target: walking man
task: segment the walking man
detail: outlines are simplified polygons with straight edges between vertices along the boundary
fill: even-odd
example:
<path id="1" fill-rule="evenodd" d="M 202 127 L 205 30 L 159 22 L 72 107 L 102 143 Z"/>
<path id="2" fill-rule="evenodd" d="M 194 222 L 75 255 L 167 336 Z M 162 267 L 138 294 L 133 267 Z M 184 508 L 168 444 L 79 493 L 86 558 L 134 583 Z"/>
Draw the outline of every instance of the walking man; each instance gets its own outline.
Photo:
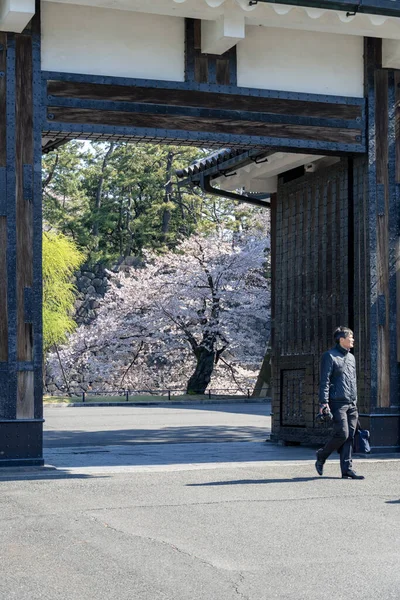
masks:
<path id="1" fill-rule="evenodd" d="M 363 475 L 357 475 L 352 467 L 352 449 L 354 437 L 358 421 L 356 368 L 355 359 L 350 351 L 354 345 L 353 331 L 346 327 L 338 327 L 334 333 L 335 346 L 323 354 L 321 360 L 319 397 L 320 413 L 329 406 L 333 416 L 333 435 L 328 441 L 325 446 L 317 451 L 317 459 L 315 466 L 318 474 L 322 476 L 324 464 L 328 457 L 336 450 L 340 452 L 340 463 L 342 478 L 359 479 L 364 479 Z"/>

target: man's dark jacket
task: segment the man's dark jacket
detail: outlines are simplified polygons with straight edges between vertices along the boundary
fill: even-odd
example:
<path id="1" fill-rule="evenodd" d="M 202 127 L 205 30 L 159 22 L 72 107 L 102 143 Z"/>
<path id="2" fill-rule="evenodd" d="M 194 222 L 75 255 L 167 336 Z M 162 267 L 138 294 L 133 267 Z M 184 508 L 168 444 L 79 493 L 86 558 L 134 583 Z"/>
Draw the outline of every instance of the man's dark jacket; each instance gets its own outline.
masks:
<path id="1" fill-rule="evenodd" d="M 321 359 L 320 376 L 319 404 L 325 404 L 334 401 L 344 404 L 353 402 L 357 402 L 357 387 L 355 358 L 351 353 L 338 344 L 336 346 L 323 354 Z"/>

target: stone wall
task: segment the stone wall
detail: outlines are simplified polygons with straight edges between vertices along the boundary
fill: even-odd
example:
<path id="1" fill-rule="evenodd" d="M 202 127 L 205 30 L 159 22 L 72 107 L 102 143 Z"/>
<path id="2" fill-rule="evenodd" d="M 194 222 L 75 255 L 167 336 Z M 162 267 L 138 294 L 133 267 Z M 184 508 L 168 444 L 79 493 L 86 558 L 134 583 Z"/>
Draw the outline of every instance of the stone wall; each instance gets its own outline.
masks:
<path id="1" fill-rule="evenodd" d="M 106 272 L 103 264 L 97 264 L 92 266 L 84 265 L 76 274 L 76 286 L 78 290 L 77 298 L 75 304 L 76 311 L 74 317 L 78 325 L 85 324 L 89 324 L 94 321 L 97 316 L 98 310 L 100 306 L 100 300 L 104 297 L 107 290 L 109 277 Z"/>

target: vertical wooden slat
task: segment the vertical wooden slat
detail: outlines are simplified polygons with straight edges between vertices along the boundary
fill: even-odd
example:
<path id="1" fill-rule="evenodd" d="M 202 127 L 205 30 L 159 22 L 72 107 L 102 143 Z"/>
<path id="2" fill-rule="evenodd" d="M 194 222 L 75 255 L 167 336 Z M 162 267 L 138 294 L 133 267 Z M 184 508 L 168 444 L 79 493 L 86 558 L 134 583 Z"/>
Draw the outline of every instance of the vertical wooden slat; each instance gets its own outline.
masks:
<path id="1" fill-rule="evenodd" d="M 378 382 L 378 407 L 390 406 L 390 343 L 389 320 L 389 241 L 388 237 L 389 215 L 389 191 L 388 168 L 388 73 L 384 70 L 377 70 L 376 75 L 376 81 L 375 85 L 376 99 L 375 121 L 376 125 L 376 168 L 377 190 L 377 278 L 378 296 L 378 361 L 377 368 Z"/>
<path id="2" fill-rule="evenodd" d="M 275 328 L 277 291 L 276 286 L 276 271 L 277 259 L 276 252 L 277 246 L 276 242 L 277 234 L 277 198 L 276 194 L 272 194 L 270 200 L 270 220 L 271 242 L 270 260 L 271 270 L 271 327 L 270 334 L 271 356 L 271 403 L 273 427 L 277 429 L 279 421 L 279 407 L 277 391 L 276 372 L 276 362 L 274 352 L 276 345 L 276 335 Z"/>
<path id="3" fill-rule="evenodd" d="M 208 64 L 208 60 L 207 56 L 203 55 L 199 55 L 195 57 L 195 81 L 198 83 L 208 83 L 209 75 Z"/>
<path id="4" fill-rule="evenodd" d="M 303 249 L 303 253 L 298 253 L 298 264 L 297 269 L 299 280 L 299 293 L 300 297 L 304 297 L 306 286 L 307 264 L 306 225 L 305 227 L 307 215 L 307 187 L 304 186 L 297 209 L 299 221 L 299 241 L 300 245 Z M 307 308 L 306 303 L 302 302 L 299 305 L 299 321 L 296 328 L 298 340 L 297 349 L 298 354 L 302 354 L 304 350 L 304 342 L 307 314 Z"/>
<path id="5" fill-rule="evenodd" d="M 395 120 L 395 162 L 396 160 L 395 167 L 396 199 L 400 197 L 400 71 L 395 71 L 394 75 L 395 97 L 395 112 L 394 116 Z M 398 218 L 397 223 L 396 260 L 396 302 L 397 306 L 396 315 L 397 351 L 397 362 L 400 362 L 400 218 Z"/>
<path id="6" fill-rule="evenodd" d="M 323 323 L 325 320 L 325 309 L 323 296 L 324 290 L 324 278 L 326 267 L 324 247 L 324 241 L 322 233 L 324 230 L 324 211 L 323 204 L 324 200 L 323 195 L 323 186 L 319 179 L 317 184 L 318 196 L 318 232 L 316 238 L 317 242 L 318 262 L 317 284 L 316 291 L 318 302 L 317 325 L 317 341 L 316 339 L 319 355 L 326 347 L 326 342 L 323 335 Z"/>
<path id="7" fill-rule="evenodd" d="M 399 234 L 399 224 L 400 202 L 399 187 L 396 183 L 396 129 L 395 108 L 396 102 L 395 79 L 394 73 L 391 69 L 388 73 L 388 104 L 387 108 L 388 116 L 388 161 L 387 165 L 388 181 L 388 190 L 387 197 L 388 207 L 387 211 L 388 221 L 387 235 L 388 243 L 388 262 L 387 266 L 389 291 L 387 301 L 388 311 L 388 317 L 389 349 L 390 355 L 389 359 L 390 375 L 390 405 L 399 405 L 398 391 L 399 377 L 399 372 L 397 360 L 397 325 L 398 315 L 396 281 L 396 250 Z"/>
<path id="8" fill-rule="evenodd" d="M 185 19 L 185 81 L 190 82 L 195 81 L 195 21 L 192 19 Z"/>
<path id="9" fill-rule="evenodd" d="M 341 229 L 342 233 L 341 240 L 342 245 L 341 260 L 342 261 L 340 287 L 341 291 L 342 323 L 349 324 L 349 290 L 348 286 L 349 276 L 349 269 L 348 242 L 349 237 L 348 210 L 349 199 L 348 198 L 348 171 L 347 160 L 346 163 L 346 167 L 341 169 L 339 180 L 340 182 L 341 204 Z"/>
<path id="10" fill-rule="evenodd" d="M 377 233 L 376 229 L 377 209 L 376 170 L 377 151 L 376 144 L 376 124 L 375 120 L 376 106 L 375 71 L 382 67 L 382 40 L 370 38 L 364 38 L 364 75 L 365 95 L 367 99 L 368 145 L 368 171 L 365 183 L 367 196 L 366 207 L 366 228 L 368 232 L 369 286 L 367 292 L 367 299 L 369 315 L 369 339 L 370 343 L 368 349 L 370 370 L 369 409 L 373 410 L 377 405 L 378 399 L 378 347 L 377 276 Z"/>
<path id="11" fill-rule="evenodd" d="M 271 246 L 270 261 L 271 259 L 271 346 L 274 346 L 275 336 L 276 292 L 276 245 L 277 229 L 276 225 L 277 219 L 277 195 L 272 193 L 270 200 Z"/>
<path id="12" fill-rule="evenodd" d="M 328 338 L 327 324 L 328 310 L 328 298 L 329 294 L 328 283 L 328 272 L 329 268 L 328 257 L 328 238 L 327 233 L 328 229 L 327 218 L 327 201 L 328 203 L 327 191 L 329 183 L 330 175 L 329 175 L 326 181 L 321 184 L 322 192 L 322 209 L 321 213 L 322 219 L 322 226 L 319 233 L 321 241 L 322 255 L 322 288 L 320 293 L 320 297 L 322 302 L 322 314 L 320 314 L 321 330 L 321 335 L 323 348 L 328 348 L 331 343 L 330 335 Z"/>
<path id="13" fill-rule="evenodd" d="M 295 207 L 296 191 L 291 192 L 289 206 L 289 218 L 288 241 L 287 270 L 288 268 L 288 300 L 286 310 L 287 333 L 286 354 L 290 355 L 294 353 L 294 341 L 293 336 L 295 308 L 296 303 L 295 300 L 295 241 L 296 234 L 295 219 Z"/>
<path id="14" fill-rule="evenodd" d="M 337 237 L 338 233 L 336 227 L 336 206 L 337 202 L 336 193 L 336 186 L 335 181 L 332 181 L 330 188 L 330 201 L 331 205 L 330 216 L 330 224 L 332 245 L 333 245 L 331 261 L 332 298 L 331 303 L 331 317 L 332 315 L 330 333 L 331 335 L 337 324 L 337 299 L 339 290 L 337 290 L 335 283 L 338 260 L 338 254 L 335 250 L 337 242 Z"/>
<path id="15" fill-rule="evenodd" d="M 288 290 L 286 308 L 285 306 L 286 337 L 284 351 L 286 355 L 292 354 L 292 346 L 293 340 L 292 331 L 293 327 L 292 325 L 294 317 L 293 311 L 294 303 L 294 283 L 293 279 L 294 275 L 294 261 L 295 255 L 294 251 L 295 247 L 293 238 L 295 234 L 294 221 L 294 210 L 295 205 L 294 201 L 295 195 L 292 191 L 289 196 L 288 211 L 288 223 L 287 246 L 286 264 L 287 274 L 287 288 Z"/>
<path id="16" fill-rule="evenodd" d="M 194 20 L 193 21 L 193 47 L 196 51 L 197 50 L 201 51 L 201 21 L 200 19 L 196 19 Z"/>
<path id="17" fill-rule="evenodd" d="M 216 83 L 219 85 L 230 85 L 230 66 L 228 58 L 216 58 Z"/>
<path id="18" fill-rule="evenodd" d="M 395 96 L 395 142 L 396 154 L 395 177 L 396 184 L 400 184 L 400 71 L 395 71 L 394 74 Z"/>
<path id="19" fill-rule="evenodd" d="M 304 250 L 302 260 L 302 279 L 303 293 L 305 298 L 310 298 L 309 285 L 310 277 L 309 273 L 310 269 L 310 195 L 308 186 L 305 187 L 303 201 L 303 242 L 302 242 Z M 307 345 L 307 337 L 309 334 L 310 310 L 310 302 L 303 302 L 303 317 L 301 325 L 301 351 L 302 355 L 306 351 Z"/>
<path id="20" fill-rule="evenodd" d="M 0 79 L 0 362 L 7 362 L 8 356 L 8 322 L 7 299 L 7 229 L 6 206 L 6 167 L 7 163 L 6 144 L 6 77 L 2 76 Z M 7 43 L 7 37 L 6 33 L 0 32 L 0 72 L 5 74 L 7 65 L 6 61 Z"/>
<path id="21" fill-rule="evenodd" d="M 4 74 L 0 77 L 0 141 L 1 139 L 0 148 L 0 166 L 5 167 L 6 165 L 6 78 L 4 75 L 6 73 L 7 63 L 7 34 L 0 31 L 0 72 Z M 3 189 L 0 193 L 4 193 Z"/>
<path id="22" fill-rule="evenodd" d="M 334 276 L 335 272 L 333 266 L 334 258 L 336 254 L 336 250 L 334 247 L 334 240 L 332 230 L 332 225 L 333 221 L 332 216 L 333 209 L 332 198 L 332 181 L 329 179 L 326 185 L 326 201 L 327 205 L 326 210 L 326 266 L 326 303 L 327 311 L 326 324 L 327 348 L 332 342 L 333 319 L 334 303 Z"/>
<path id="23" fill-rule="evenodd" d="M 15 35 L 7 33 L 7 59 L 6 82 L 6 123 L 7 131 L 6 150 L 7 158 L 6 181 L 7 225 L 7 302 L 8 318 L 7 322 L 8 332 L 8 355 L 7 378 L 7 390 L 1 416 L 7 419 L 16 419 L 17 378 L 17 311 L 16 270 L 16 173 L 15 114 L 16 110 L 15 101 L 16 70 L 15 61 Z"/>
<path id="24" fill-rule="evenodd" d="M 33 251 L 34 255 L 32 301 L 31 305 L 32 311 L 32 320 L 34 335 L 34 419 L 43 419 L 43 325 L 42 304 L 43 300 L 42 247 L 42 232 L 43 228 L 42 221 L 42 138 L 41 115 L 41 102 L 37 99 L 41 98 L 42 83 L 41 70 L 41 5 L 40 0 L 36 0 L 36 11 L 32 23 L 32 55 L 33 77 L 33 100 L 34 104 L 33 127 L 33 185 L 32 189 L 33 199 Z"/>
<path id="25" fill-rule="evenodd" d="M 32 41 L 31 36 L 22 35 L 17 37 L 16 48 L 16 69 L 17 75 L 16 86 L 16 172 L 17 232 L 17 353 L 18 361 L 33 361 L 33 331 L 32 324 L 26 322 L 26 306 L 27 290 L 31 290 L 33 283 L 33 224 L 32 201 L 33 151 L 33 138 Z M 17 411 L 17 418 L 34 418 L 34 370 L 18 372 Z"/>
<path id="26" fill-rule="evenodd" d="M 7 243 L 7 222 L 6 217 L 0 216 L 0 362 L 7 362 L 8 356 L 8 339 L 7 310 L 7 255 L 6 251 Z"/>
<path id="27" fill-rule="evenodd" d="M 312 194 L 312 221 L 311 225 L 312 237 L 311 241 L 312 255 L 312 266 L 311 297 L 311 308 L 312 310 L 310 324 L 310 347 L 315 344 L 315 350 L 316 354 L 319 354 L 318 334 L 318 308 L 319 304 L 318 299 L 318 273 L 319 265 L 318 240 L 315 234 L 318 229 L 319 200 L 318 187 L 315 182 L 314 182 L 311 188 Z"/>
<path id="28" fill-rule="evenodd" d="M 278 196 L 279 205 L 282 201 L 282 221 L 281 226 L 282 230 L 281 237 L 281 261 L 279 267 L 282 280 L 281 314 L 281 319 L 279 325 L 281 329 L 280 340 L 281 340 L 280 351 L 282 355 L 286 353 L 287 331 L 287 314 L 288 292 L 288 262 L 287 258 L 288 252 L 288 214 L 289 210 L 288 207 L 289 203 L 287 197 L 282 197 Z"/>

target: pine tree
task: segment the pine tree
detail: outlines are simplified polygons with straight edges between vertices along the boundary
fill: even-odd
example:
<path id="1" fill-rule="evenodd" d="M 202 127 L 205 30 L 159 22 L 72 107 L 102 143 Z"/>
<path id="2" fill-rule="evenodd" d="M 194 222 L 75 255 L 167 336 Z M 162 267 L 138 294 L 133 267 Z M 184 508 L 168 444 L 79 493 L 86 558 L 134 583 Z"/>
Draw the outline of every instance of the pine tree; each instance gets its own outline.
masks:
<path id="1" fill-rule="evenodd" d="M 72 317 L 75 297 L 75 288 L 72 282 L 73 274 L 83 262 L 84 256 L 77 248 L 75 243 L 62 234 L 51 232 L 44 232 L 43 237 L 43 342 L 45 354 L 53 346 L 64 342 L 68 333 L 74 331 L 76 324 Z"/>

